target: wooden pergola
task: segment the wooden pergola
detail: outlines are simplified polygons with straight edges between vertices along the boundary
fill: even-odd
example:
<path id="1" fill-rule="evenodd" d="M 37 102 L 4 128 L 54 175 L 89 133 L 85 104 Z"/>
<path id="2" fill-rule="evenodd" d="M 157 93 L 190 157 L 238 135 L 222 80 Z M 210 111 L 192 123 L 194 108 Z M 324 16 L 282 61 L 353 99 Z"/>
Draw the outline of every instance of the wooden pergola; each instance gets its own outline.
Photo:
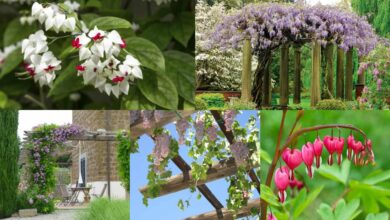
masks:
<path id="1" fill-rule="evenodd" d="M 117 137 L 118 133 L 117 132 L 107 131 L 90 131 L 84 130 L 81 134 L 77 135 L 71 136 L 67 139 L 70 141 L 99 141 L 106 142 L 106 157 L 107 163 L 106 167 L 107 175 L 107 188 L 108 198 L 111 199 L 111 168 L 110 163 L 111 165 L 111 160 L 110 153 L 111 155 L 111 150 L 109 142 L 116 141 L 117 141 Z M 35 131 L 24 131 L 25 135 L 24 142 L 27 142 L 31 136 Z M 128 134 L 125 132 L 123 132 L 123 136 L 124 135 Z M 29 152 L 25 152 L 24 155 L 25 155 Z"/>
<path id="2" fill-rule="evenodd" d="M 187 218 L 189 220 L 233 219 L 234 213 L 223 206 L 222 204 L 208 187 L 206 183 L 222 178 L 233 175 L 237 172 L 237 167 L 233 158 L 216 162 L 207 170 L 207 179 L 202 181 L 194 182 L 192 177 L 190 165 L 179 155 L 172 159 L 172 161 L 183 173 L 168 178 L 166 183 L 161 186 L 161 190 L 158 197 L 186 189 L 195 184 L 200 193 L 206 198 L 215 209 L 210 212 Z M 144 134 L 151 134 L 154 128 L 163 126 L 182 117 L 185 118 L 190 117 L 195 111 L 181 111 L 171 112 L 173 111 L 164 113 L 163 118 L 150 129 L 144 129 L 142 125 L 142 118 L 135 119 L 131 126 L 131 138 L 135 139 Z M 219 112 L 211 110 L 212 115 L 230 144 L 234 143 L 234 137 L 232 131 L 227 131 L 222 118 Z M 251 209 L 256 208 L 260 213 L 260 198 L 248 201 L 248 205 L 244 207 L 235 214 L 239 217 L 243 217 L 251 215 Z M 260 181 L 255 172 L 254 169 L 256 165 L 251 165 L 246 169 L 251 180 L 256 186 L 257 191 L 260 193 Z M 142 186 L 139 190 L 144 196 L 148 189 L 148 186 Z"/>

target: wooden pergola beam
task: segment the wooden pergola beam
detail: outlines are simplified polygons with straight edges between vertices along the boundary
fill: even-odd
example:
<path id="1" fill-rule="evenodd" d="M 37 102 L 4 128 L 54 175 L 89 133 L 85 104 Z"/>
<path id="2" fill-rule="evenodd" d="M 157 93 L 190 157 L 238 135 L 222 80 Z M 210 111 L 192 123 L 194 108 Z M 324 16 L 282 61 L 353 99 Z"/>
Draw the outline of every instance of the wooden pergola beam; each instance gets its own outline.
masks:
<path id="1" fill-rule="evenodd" d="M 162 127 L 167 124 L 171 122 L 175 121 L 181 117 L 185 118 L 189 117 L 193 114 L 197 112 L 196 111 L 190 110 L 184 110 L 182 111 L 165 111 L 162 119 L 160 120 L 156 123 L 152 125 L 150 129 L 145 129 L 142 124 L 142 117 L 137 120 L 136 120 L 130 125 L 131 129 L 130 136 L 133 140 L 134 139 L 144 134 L 151 134 L 156 127 Z M 129 115 L 132 115 L 131 111 Z"/>
<path id="2" fill-rule="evenodd" d="M 195 183 L 192 177 L 191 171 L 188 172 L 186 171 L 181 174 L 176 175 L 171 177 L 167 179 L 167 183 L 162 185 L 160 191 L 159 196 L 161 196 L 179 191 L 185 189 L 189 188 L 192 184 L 196 184 L 199 186 L 209 182 L 235 174 L 237 172 L 237 168 L 234 159 L 230 158 L 231 159 L 221 161 L 212 165 L 207 172 L 207 180 L 200 180 Z M 148 189 L 148 186 L 142 186 L 139 190 L 144 196 Z M 186 178 L 186 173 L 188 173 L 188 178 Z"/>
<path id="3" fill-rule="evenodd" d="M 254 200 L 250 200 L 247 205 L 238 210 L 236 214 L 236 218 L 240 218 L 244 217 L 249 216 L 251 215 L 251 211 L 252 209 L 256 209 L 259 214 L 260 210 L 260 199 L 256 199 Z M 215 211 L 212 211 L 205 213 L 187 218 L 184 220 L 213 220 L 218 219 L 218 213 Z M 226 208 L 222 208 L 221 211 L 223 215 L 223 219 L 233 220 L 234 218 L 234 211 L 230 211 Z"/>
<path id="4" fill-rule="evenodd" d="M 227 131 L 223 120 L 221 115 L 218 111 L 214 110 L 211 110 L 211 112 L 214 118 L 218 124 L 221 130 L 227 139 L 230 144 L 234 143 L 234 135 L 232 131 Z M 260 193 L 260 181 L 257 176 L 253 169 L 250 169 L 248 172 L 249 176 L 254 183 L 256 184 L 256 188 L 259 193 Z"/>

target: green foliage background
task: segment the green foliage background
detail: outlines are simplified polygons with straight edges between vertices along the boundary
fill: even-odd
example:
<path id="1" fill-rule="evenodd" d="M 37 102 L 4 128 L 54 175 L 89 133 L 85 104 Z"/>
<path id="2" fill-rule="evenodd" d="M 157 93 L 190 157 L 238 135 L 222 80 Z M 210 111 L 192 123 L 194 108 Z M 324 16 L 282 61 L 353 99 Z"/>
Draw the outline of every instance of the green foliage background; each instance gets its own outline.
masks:
<path id="1" fill-rule="evenodd" d="M 19 141 L 17 136 L 18 120 L 18 112 L 10 110 L 0 111 L 0 187 L 0 218 L 5 218 L 10 216 L 16 211 L 17 207 L 17 192 L 19 181 L 19 175 L 18 173 L 19 169 L 18 165 L 19 151 Z"/>
<path id="2" fill-rule="evenodd" d="M 311 181 L 307 176 L 304 165 L 301 165 L 296 172 L 298 179 L 303 180 L 311 193 L 315 190 L 324 187 L 320 194 L 312 199 L 304 208 L 303 212 L 298 219 L 319 219 L 317 211 L 321 203 L 332 205 L 342 193 L 345 189 L 345 186 L 359 190 L 351 191 L 345 199 L 350 202 L 354 199 L 360 199 L 360 204 L 359 209 L 362 213 L 355 219 L 363 219 L 369 213 L 389 212 L 390 208 L 389 198 L 390 194 L 390 185 L 388 179 L 390 179 L 390 155 L 388 152 L 390 145 L 388 133 L 390 129 L 390 111 L 305 111 L 297 127 L 300 128 L 324 124 L 350 124 L 362 129 L 373 142 L 373 150 L 375 154 L 376 166 L 369 165 L 361 167 L 345 164 L 344 171 L 339 169 L 337 165 L 333 165 L 330 169 L 324 167 L 322 176 L 315 170 L 314 177 Z M 274 155 L 278 132 L 282 115 L 282 111 L 261 111 L 261 150 L 261 163 L 262 167 L 261 178 L 265 180 L 268 172 L 269 162 Z M 289 111 L 287 113 L 282 140 L 284 142 L 291 128 L 296 116 L 296 111 Z M 312 132 L 299 139 L 296 147 L 301 148 L 305 141 L 313 141 L 318 133 Z M 328 153 L 324 147 L 321 167 L 326 163 Z M 328 130 L 323 130 L 319 132 L 320 138 L 330 134 L 330 129 Z M 349 131 L 342 131 L 341 135 L 345 136 L 349 135 Z M 294 203 L 287 206 L 294 207 L 287 211 L 295 210 Z M 288 194 L 288 200 L 292 200 L 291 194 Z M 304 201 L 309 197 L 301 196 Z M 346 178 L 344 183 L 339 182 L 344 178 Z M 271 188 L 274 189 L 274 183 L 272 182 Z M 335 135 L 338 135 L 338 131 L 335 131 Z M 370 181 L 373 179 L 377 181 Z"/>

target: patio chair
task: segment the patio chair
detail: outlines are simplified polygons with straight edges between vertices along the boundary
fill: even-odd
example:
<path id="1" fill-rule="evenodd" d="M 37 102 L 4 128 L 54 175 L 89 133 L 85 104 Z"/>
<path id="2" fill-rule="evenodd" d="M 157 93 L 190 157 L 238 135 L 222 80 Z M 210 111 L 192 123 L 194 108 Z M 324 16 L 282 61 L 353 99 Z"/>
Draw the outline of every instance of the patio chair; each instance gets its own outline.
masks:
<path id="1" fill-rule="evenodd" d="M 107 184 L 105 184 L 100 194 L 92 194 L 93 197 L 98 198 L 104 197 L 103 196 L 106 190 L 107 186 Z"/>

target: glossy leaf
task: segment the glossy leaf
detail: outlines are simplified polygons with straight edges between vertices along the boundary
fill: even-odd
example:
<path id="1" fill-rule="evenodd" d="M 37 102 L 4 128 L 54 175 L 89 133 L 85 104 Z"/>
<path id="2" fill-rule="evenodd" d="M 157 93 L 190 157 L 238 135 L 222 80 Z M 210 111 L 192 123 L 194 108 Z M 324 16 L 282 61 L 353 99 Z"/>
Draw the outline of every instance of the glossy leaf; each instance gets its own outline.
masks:
<path id="1" fill-rule="evenodd" d="M 22 57 L 21 51 L 20 49 L 16 49 L 11 53 L 9 54 L 4 63 L 2 67 L 2 71 L 0 75 L 0 79 L 13 70 L 22 62 L 23 55 Z"/>
<path id="2" fill-rule="evenodd" d="M 323 176 L 332 180 L 337 181 L 345 185 L 347 184 L 348 177 L 349 175 L 350 165 L 351 165 L 350 161 L 346 160 L 342 163 L 341 168 L 335 165 L 333 166 L 326 165 L 322 165 L 318 171 L 319 174 Z"/>
<path id="3" fill-rule="evenodd" d="M 389 218 L 389 214 L 384 212 L 383 213 L 375 214 L 370 214 L 366 216 L 365 220 L 388 220 Z"/>
<path id="4" fill-rule="evenodd" d="M 155 109 L 155 104 L 154 104 L 147 99 L 145 97 L 139 90 L 136 86 L 131 86 L 128 95 L 123 97 L 122 105 L 122 109 L 135 110 L 141 110 L 139 109 L 147 110 L 151 110 Z"/>
<path id="5" fill-rule="evenodd" d="M 195 26 L 194 17 L 192 13 L 182 13 L 176 17 L 170 27 L 170 31 L 175 39 L 180 42 L 183 46 L 187 46 L 188 42 L 191 38 L 194 32 Z"/>
<path id="6" fill-rule="evenodd" d="M 378 170 L 376 171 L 364 178 L 363 182 L 367 184 L 371 184 L 373 185 L 387 180 L 390 179 L 390 170 L 384 171 L 383 171 Z"/>
<path id="7" fill-rule="evenodd" d="M 261 194 L 261 199 L 267 202 L 271 205 L 276 206 L 280 206 L 279 200 L 277 196 L 273 193 L 272 189 L 264 184 L 261 184 L 261 190 L 260 188 Z"/>
<path id="8" fill-rule="evenodd" d="M 329 205 L 322 203 L 317 211 L 317 213 L 321 216 L 322 220 L 335 220 L 332 210 L 332 209 Z"/>
<path id="9" fill-rule="evenodd" d="M 141 37 L 145 38 L 151 41 L 158 46 L 161 50 L 165 49 L 171 40 L 172 39 L 172 35 L 169 30 L 169 24 L 168 24 L 164 22 L 159 22 L 153 24 L 149 26 L 142 32 Z"/>
<path id="10" fill-rule="evenodd" d="M 112 17 L 109 16 L 105 17 L 99 17 L 95 19 L 90 22 L 89 26 L 92 30 L 96 25 L 100 30 L 110 30 L 126 28 L 131 28 L 131 26 L 130 22 L 124 19 L 116 17 Z"/>
<path id="11" fill-rule="evenodd" d="M 56 80 L 54 82 L 53 86 L 49 92 L 48 96 L 56 96 L 60 98 L 64 97 L 72 92 L 77 91 L 83 88 L 84 86 L 81 76 L 77 76 L 77 72 L 75 68 L 77 64 L 77 60 L 75 60 L 70 63 L 67 66 L 64 70 L 60 71 L 57 72 L 58 76 Z"/>
<path id="12" fill-rule="evenodd" d="M 164 108 L 169 109 L 177 109 L 178 101 L 178 93 L 175 84 L 164 74 L 148 71 L 144 71 L 144 78 L 138 81 L 138 87 L 143 95 L 150 101 L 155 104 Z"/>
<path id="13" fill-rule="evenodd" d="M 26 38 L 31 34 L 33 34 L 36 30 L 37 32 L 37 27 L 34 25 L 22 25 L 19 20 L 19 18 L 16 18 L 10 22 L 4 32 L 4 46 L 8 46 L 12 44 L 14 44 Z"/>
<path id="14" fill-rule="evenodd" d="M 293 210 L 293 215 L 294 219 L 299 217 L 302 213 L 309 205 L 313 203 L 313 202 L 318 196 L 321 192 L 323 190 L 324 186 L 322 186 L 317 188 L 312 191 L 306 196 L 306 190 L 301 190 L 297 198 L 300 197 L 301 197 L 301 199 L 298 203 L 298 199 L 294 206 Z"/>
<path id="15" fill-rule="evenodd" d="M 195 62 L 194 58 L 190 55 L 179 51 L 175 51 L 171 50 L 173 51 L 168 51 L 164 53 L 166 64 L 166 74 L 173 82 L 177 87 L 178 92 L 180 96 L 184 98 L 185 100 L 193 103 L 195 95 Z"/>
<path id="16" fill-rule="evenodd" d="M 127 43 L 126 50 L 129 52 L 138 59 L 141 63 L 141 65 L 157 72 L 161 72 L 161 73 L 165 72 L 165 61 L 164 57 L 162 53 L 157 46 L 148 40 L 142 38 L 136 37 L 129 37 L 131 38 L 126 38 L 126 45 Z"/>

